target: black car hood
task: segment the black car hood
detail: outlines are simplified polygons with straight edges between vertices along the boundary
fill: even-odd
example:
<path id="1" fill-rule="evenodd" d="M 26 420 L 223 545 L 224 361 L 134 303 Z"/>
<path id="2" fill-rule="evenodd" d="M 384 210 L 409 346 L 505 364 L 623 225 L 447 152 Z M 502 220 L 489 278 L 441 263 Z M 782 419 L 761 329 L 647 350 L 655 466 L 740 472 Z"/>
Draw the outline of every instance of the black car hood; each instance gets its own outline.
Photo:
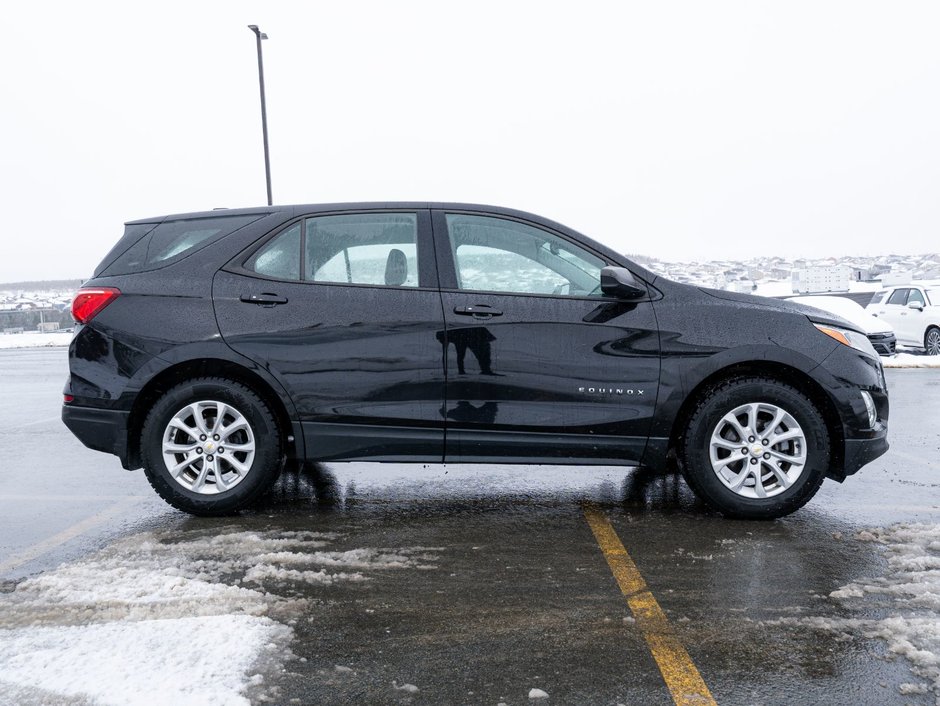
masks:
<path id="1" fill-rule="evenodd" d="M 738 303 L 750 305 L 760 310 L 791 313 L 805 316 L 812 322 L 848 329 L 866 335 L 864 331 L 859 330 L 858 326 L 834 314 L 804 304 L 796 303 L 785 300 L 721 290 L 706 288 L 698 288 L 702 293 L 716 298 Z"/>

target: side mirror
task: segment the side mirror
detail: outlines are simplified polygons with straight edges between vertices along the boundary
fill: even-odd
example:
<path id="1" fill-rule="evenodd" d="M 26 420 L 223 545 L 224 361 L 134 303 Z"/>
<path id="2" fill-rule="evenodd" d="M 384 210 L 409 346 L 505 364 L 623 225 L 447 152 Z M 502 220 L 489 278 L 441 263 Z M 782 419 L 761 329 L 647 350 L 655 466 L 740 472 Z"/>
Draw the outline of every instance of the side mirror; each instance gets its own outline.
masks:
<path id="1" fill-rule="evenodd" d="M 646 295 L 646 291 L 629 270 L 621 267 L 608 266 L 601 269 L 601 290 L 605 295 L 628 299 L 636 299 Z"/>
<path id="2" fill-rule="evenodd" d="M 923 306 L 920 302 L 916 301 L 910 301 L 907 305 L 909 309 L 914 309 L 919 311 L 923 311 Z"/>

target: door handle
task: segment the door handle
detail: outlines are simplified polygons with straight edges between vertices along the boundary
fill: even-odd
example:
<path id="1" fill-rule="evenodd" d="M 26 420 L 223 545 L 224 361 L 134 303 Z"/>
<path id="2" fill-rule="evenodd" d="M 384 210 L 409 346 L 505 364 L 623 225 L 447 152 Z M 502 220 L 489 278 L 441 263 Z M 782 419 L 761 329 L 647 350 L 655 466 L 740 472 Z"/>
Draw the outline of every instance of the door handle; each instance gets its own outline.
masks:
<path id="1" fill-rule="evenodd" d="M 480 305 L 462 306 L 454 307 L 454 313 L 459 315 L 472 316 L 481 318 L 501 316 L 503 312 L 485 304 L 478 304 Z"/>
<path id="2" fill-rule="evenodd" d="M 273 293 L 262 293 L 260 294 L 243 295 L 239 298 L 241 302 L 255 304 L 266 307 L 272 307 L 276 305 L 285 304 L 288 302 L 288 298 L 279 296 Z"/>

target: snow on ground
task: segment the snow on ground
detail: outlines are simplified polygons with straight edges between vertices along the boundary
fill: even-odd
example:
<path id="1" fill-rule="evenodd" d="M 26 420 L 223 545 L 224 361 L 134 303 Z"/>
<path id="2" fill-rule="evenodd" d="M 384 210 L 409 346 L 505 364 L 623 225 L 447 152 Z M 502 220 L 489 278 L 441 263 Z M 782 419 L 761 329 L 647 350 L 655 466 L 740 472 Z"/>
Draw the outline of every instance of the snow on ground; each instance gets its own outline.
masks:
<path id="1" fill-rule="evenodd" d="M 73 332 L 48 332 L 44 333 L 36 332 L 23 332 L 25 333 L 0 335 L 0 349 L 6 349 L 40 347 L 68 346 L 73 336 Z"/>
<path id="2" fill-rule="evenodd" d="M 275 674 L 290 657 L 291 625 L 314 604 L 296 596 L 296 583 L 319 585 L 372 580 L 367 571 L 434 569 L 439 549 L 420 547 L 391 549 L 359 548 L 343 551 L 320 551 L 341 538 L 338 534 L 306 532 L 249 532 L 220 527 L 213 531 L 189 532 L 182 541 L 175 532 L 150 532 L 127 537 L 84 559 L 22 581 L 10 593 L 0 594 L 0 703 L 60 703 L 151 704 L 156 693 L 164 704 L 248 704 L 250 695 L 265 685 L 265 674 Z"/>
<path id="3" fill-rule="evenodd" d="M 855 539 L 883 545 L 888 561 L 888 571 L 884 577 L 862 578 L 830 593 L 830 598 L 849 610 L 886 610 L 889 616 L 883 619 L 818 617 L 780 620 L 776 623 L 803 626 L 832 633 L 844 639 L 860 637 L 885 640 L 890 653 L 908 658 L 912 666 L 912 672 L 919 679 L 897 686 L 902 694 L 934 692 L 940 705 L 940 524 L 900 524 L 885 529 L 881 528 L 860 532 Z"/>
<path id="4" fill-rule="evenodd" d="M 904 352 L 898 352 L 895 356 L 889 357 L 881 357 L 884 368 L 940 368 L 940 356 L 930 356 L 923 354 L 915 354 Z"/>

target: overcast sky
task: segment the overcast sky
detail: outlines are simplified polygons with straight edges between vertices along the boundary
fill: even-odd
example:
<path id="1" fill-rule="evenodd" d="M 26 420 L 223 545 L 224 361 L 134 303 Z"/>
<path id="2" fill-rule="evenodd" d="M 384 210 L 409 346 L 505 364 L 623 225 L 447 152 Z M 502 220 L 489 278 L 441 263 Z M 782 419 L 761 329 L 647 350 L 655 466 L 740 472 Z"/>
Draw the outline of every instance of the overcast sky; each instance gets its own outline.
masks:
<path id="1" fill-rule="evenodd" d="M 410 2 L 164 2 L 17 3 L 6 8 L 0 54 L 3 219 L 0 281 L 89 276 L 128 220 L 167 213 L 265 204 L 255 43 L 247 24 L 258 24 L 270 37 L 264 48 L 275 203 L 403 199 L 473 201 L 521 208 L 559 220 L 620 250 L 676 260 L 782 254 L 797 256 L 940 251 L 940 4 L 933 2 L 539 2 L 414 3 Z"/>

